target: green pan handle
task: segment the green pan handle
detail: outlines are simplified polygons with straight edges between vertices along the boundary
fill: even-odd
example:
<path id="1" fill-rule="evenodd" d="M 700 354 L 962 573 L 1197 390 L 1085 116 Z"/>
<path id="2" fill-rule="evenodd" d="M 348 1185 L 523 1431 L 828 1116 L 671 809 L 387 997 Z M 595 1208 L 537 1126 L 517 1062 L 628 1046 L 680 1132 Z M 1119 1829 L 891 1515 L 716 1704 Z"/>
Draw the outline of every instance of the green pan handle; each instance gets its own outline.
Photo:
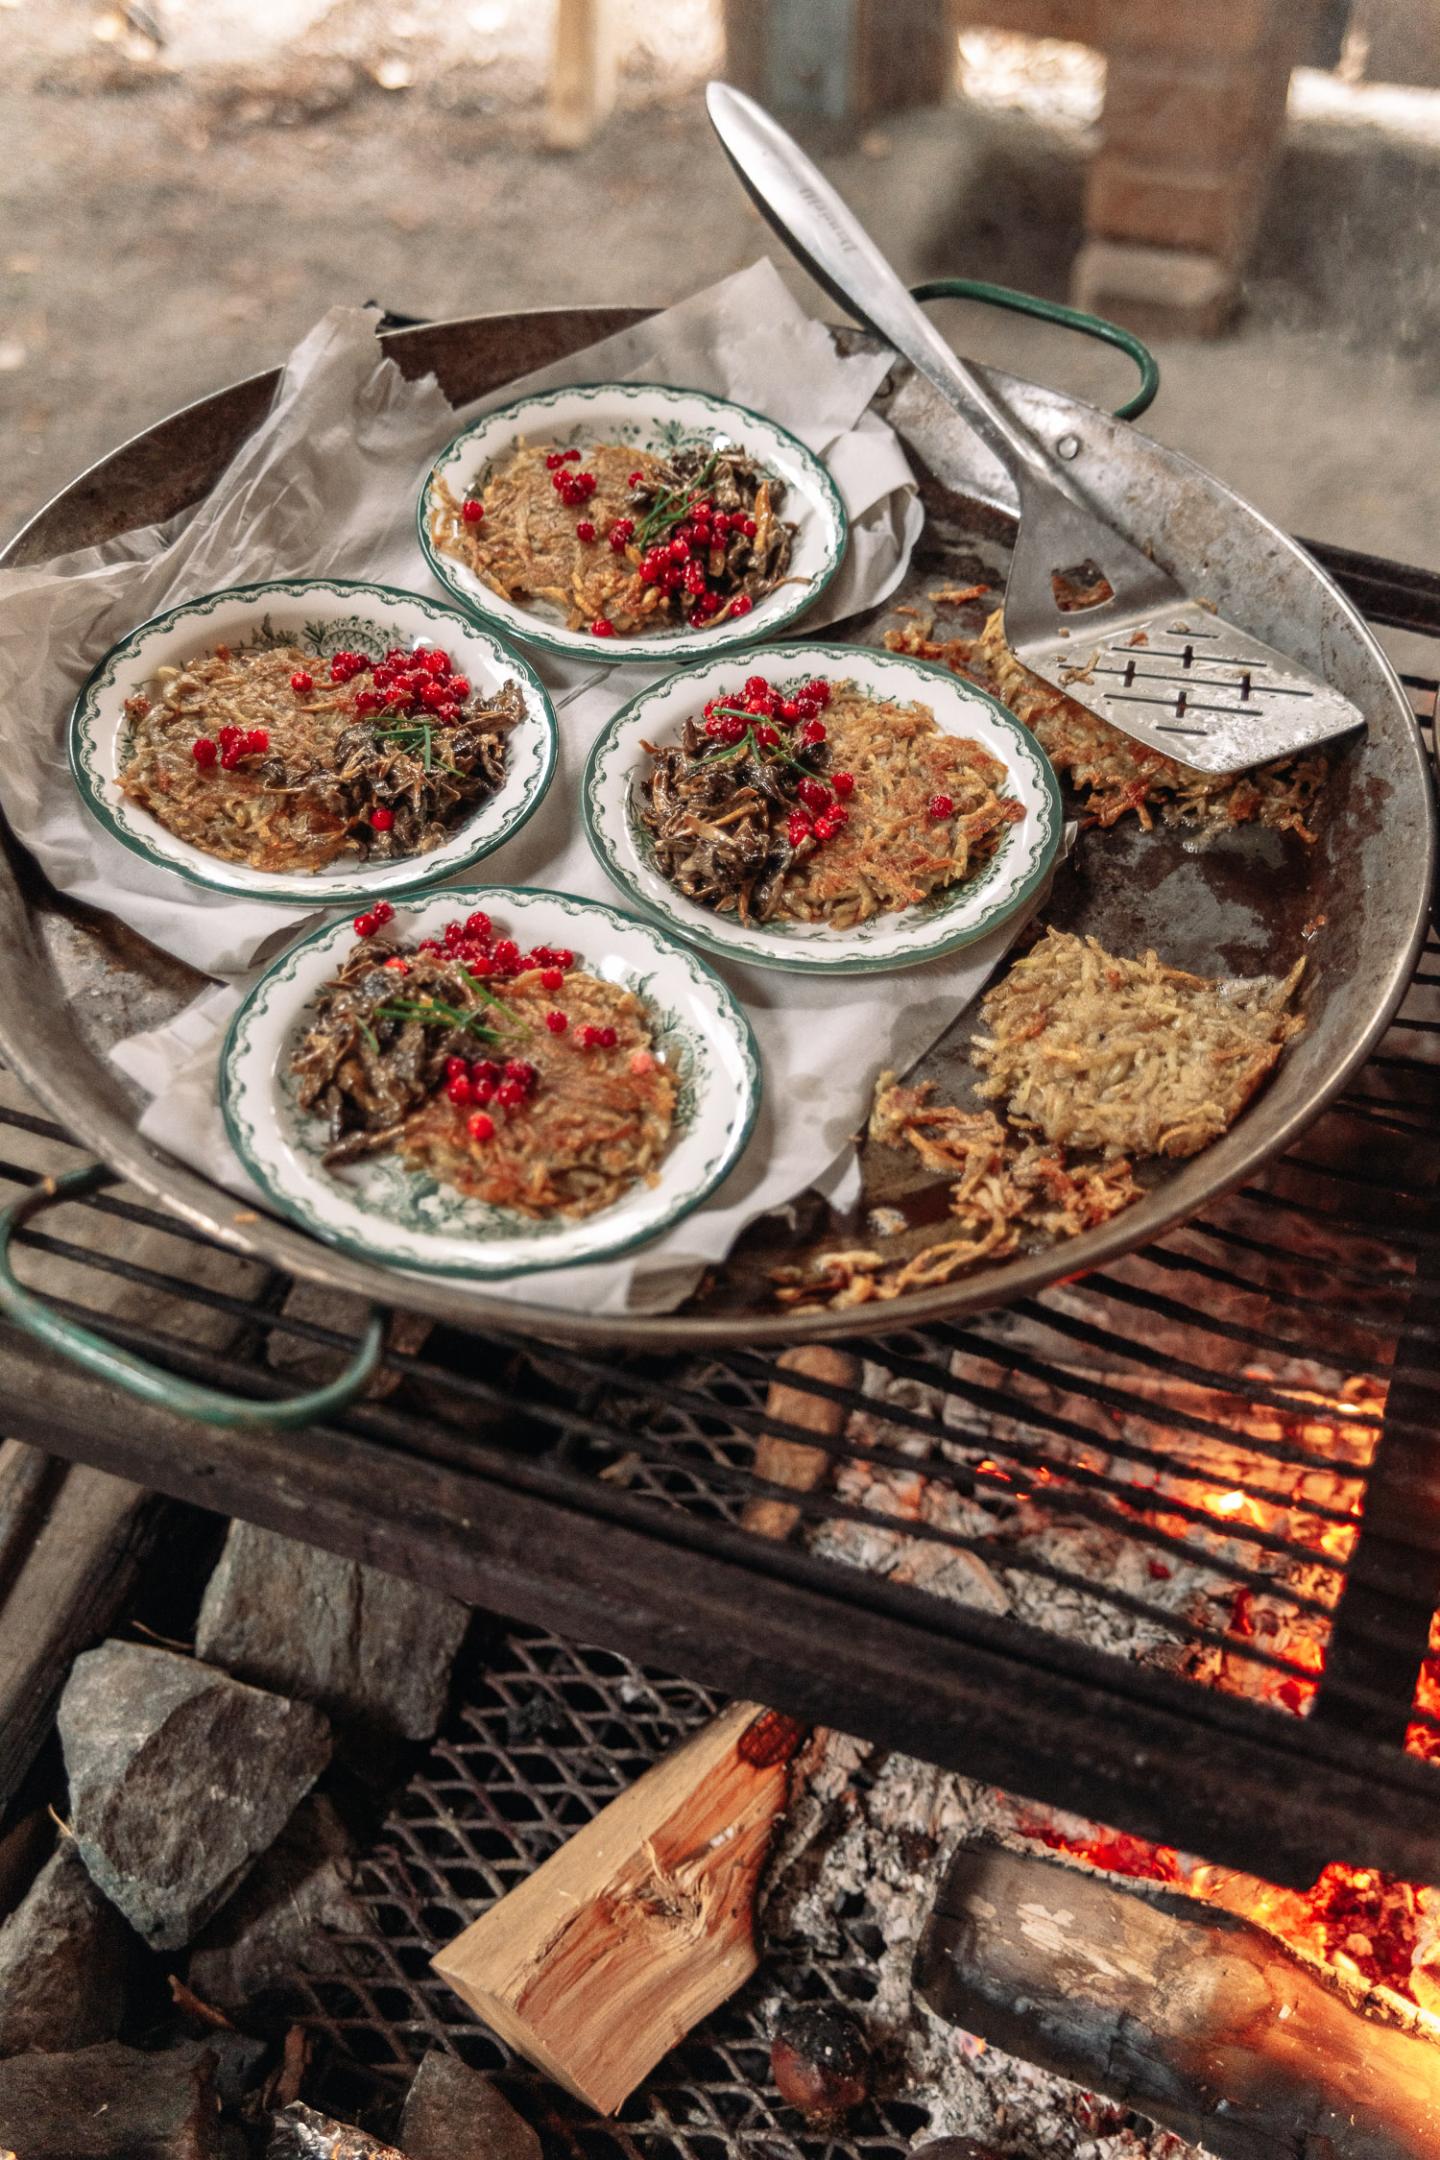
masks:
<path id="1" fill-rule="evenodd" d="M 89 1373 L 162 1410 L 226 1429 L 299 1428 L 344 1409 L 362 1390 L 380 1363 L 384 1342 L 384 1318 L 373 1310 L 355 1357 L 338 1378 L 311 1392 L 277 1401 L 252 1400 L 203 1387 L 153 1367 L 83 1327 L 59 1316 L 16 1279 L 10 1262 L 13 1236 L 33 1214 L 61 1201 L 79 1198 L 111 1180 L 111 1174 L 102 1164 L 91 1164 L 45 1180 L 0 1211 L 0 1316 Z"/>
<path id="2" fill-rule="evenodd" d="M 946 277 L 913 287 L 911 296 L 921 302 L 942 298 L 969 299 L 1005 308 L 1077 331 L 1121 349 L 1136 363 L 1141 378 L 1140 389 L 1114 412 L 1117 419 L 1134 420 L 1147 410 L 1157 394 L 1160 381 L 1159 365 L 1146 345 L 1132 333 L 1104 319 L 1039 297 L 982 281 Z"/>

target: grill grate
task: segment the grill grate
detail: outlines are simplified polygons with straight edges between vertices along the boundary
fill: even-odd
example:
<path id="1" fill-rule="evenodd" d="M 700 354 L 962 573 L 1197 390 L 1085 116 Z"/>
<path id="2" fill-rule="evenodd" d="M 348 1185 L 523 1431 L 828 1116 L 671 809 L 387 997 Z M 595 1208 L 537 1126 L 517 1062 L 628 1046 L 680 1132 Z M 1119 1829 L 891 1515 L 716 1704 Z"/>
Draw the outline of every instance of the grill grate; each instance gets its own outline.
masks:
<path id="1" fill-rule="evenodd" d="M 842 2141 L 808 2129 L 769 2086 L 771 2003 L 832 1999 L 862 2016 L 873 1991 L 872 1959 L 842 1919 L 838 1954 L 818 1955 L 808 1944 L 768 1944 L 765 1970 L 675 2048 L 614 2121 L 594 2116 L 480 2027 L 428 1965 L 434 1951 L 518 1882 L 665 1752 L 721 1706 L 713 1695 L 689 1683 L 638 1668 L 611 1653 L 519 1629 L 493 1631 L 460 1692 L 464 1700 L 399 1797 L 358 1872 L 355 1888 L 371 1922 L 366 1936 L 328 1937 L 272 2004 L 311 2033 L 316 2054 L 306 2089 L 314 2103 L 383 2131 L 418 2062 L 430 2047 L 446 2048 L 486 2073 L 541 2134 L 550 2160 L 732 2160 L 737 2149 L 763 2152 L 766 2160 L 824 2160 L 831 2152 L 868 2160 L 901 2160 L 924 2121 L 923 2110 L 895 2098 L 877 2098 L 846 2123 Z"/>
<path id="2" fill-rule="evenodd" d="M 511 1615 L 888 1744 L 1158 1841 L 1301 1882 L 1335 1858 L 1427 1875 L 1439 1821 L 1440 1687 L 1425 1666 L 1440 1567 L 1430 1442 L 1440 1385 L 1440 942 L 1430 941 L 1398 1020 L 1345 1097 L 1262 1177 L 1141 1253 L 1000 1312 L 922 1331 L 903 1325 L 861 1344 L 863 1388 L 785 1377 L 850 1413 L 844 1436 L 830 1441 L 767 1415 L 774 1359 L 745 1350 L 677 1356 L 558 1349 L 447 1328 L 395 1340 L 382 1392 L 305 1436 L 208 1435 L 140 1407 L 114 1419 L 102 1390 L 16 1344 L 0 1382 L 4 1429 L 182 1496 L 354 1552 Z M 58 1210 L 23 1237 L 60 1309 L 182 1373 L 244 1392 L 287 1392 L 295 1369 L 352 1349 L 361 1315 L 347 1300 L 310 1297 L 117 1188 Z M 0 1096 L 0 1181 L 24 1186 L 74 1159 L 63 1132 L 12 1092 Z M 837 1475 L 803 1496 L 756 1476 L 755 1442 L 765 1432 L 829 1450 Z M 745 1528 L 746 1503 L 760 1495 L 796 1505 L 805 1534 L 779 1546 Z M 1440 684 L 1407 677 L 1418 720 L 1432 735 Z"/>

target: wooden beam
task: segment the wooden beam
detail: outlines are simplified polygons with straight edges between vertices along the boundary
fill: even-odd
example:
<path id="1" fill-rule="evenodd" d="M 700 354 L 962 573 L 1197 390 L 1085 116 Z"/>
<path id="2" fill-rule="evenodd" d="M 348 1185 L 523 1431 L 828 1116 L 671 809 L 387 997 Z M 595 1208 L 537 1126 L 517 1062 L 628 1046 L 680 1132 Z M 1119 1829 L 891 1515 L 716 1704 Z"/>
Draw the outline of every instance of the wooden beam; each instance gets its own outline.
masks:
<path id="1" fill-rule="evenodd" d="M 1431 2160 L 1440 2148 L 1440 2045 L 1362 2016 L 1267 1934 L 1239 1916 L 1174 1893 L 1124 1884 L 1037 1856 L 972 1844 L 960 1849 L 947 1872 L 917 1953 L 916 1988 L 932 2010 L 968 2031 L 1135 2108 L 1224 2160 Z"/>
<path id="2" fill-rule="evenodd" d="M 790 1756 L 753 1743 L 768 1734 L 770 1714 L 738 1703 L 665 1758 L 433 1959 L 434 1968 L 502 2039 L 601 2114 L 612 2114 L 674 2043 L 753 1974 L 758 1964 L 754 1906 L 774 1827 L 789 1798 Z"/>

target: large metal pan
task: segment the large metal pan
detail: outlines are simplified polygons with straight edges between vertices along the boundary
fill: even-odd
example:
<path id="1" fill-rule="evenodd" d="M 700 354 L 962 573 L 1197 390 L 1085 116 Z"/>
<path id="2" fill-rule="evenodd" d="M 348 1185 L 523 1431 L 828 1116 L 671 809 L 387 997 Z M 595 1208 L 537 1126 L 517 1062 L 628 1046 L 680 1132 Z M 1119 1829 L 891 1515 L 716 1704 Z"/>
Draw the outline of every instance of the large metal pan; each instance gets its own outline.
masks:
<path id="1" fill-rule="evenodd" d="M 1043 438 L 1078 437 L 1090 490 L 1126 529 L 1145 529 L 1166 565 L 1318 670 L 1367 713 L 1368 733 L 1340 759 L 1315 847 L 1248 828 L 1198 851 L 1178 832 L 1086 833 L 1046 913 L 1128 952 L 1153 944 L 1169 962 L 1210 972 L 1278 970 L 1309 949 L 1308 1028 L 1236 1129 L 1202 1155 L 1161 1175 L 1133 1209 L 1080 1239 L 894 1304 L 799 1316 L 776 1311 L 767 1270 L 835 1241 L 837 1227 L 813 1210 L 798 1230 L 756 1232 L 702 1301 L 667 1319 L 558 1318 L 547 1308 L 479 1304 L 444 1282 L 407 1280 L 358 1263 L 269 1218 L 237 1220 L 232 1198 L 143 1140 L 106 1048 L 122 1034 L 153 1024 L 193 994 L 197 979 L 114 922 L 61 902 L 9 838 L 0 868 L 0 928 L 9 956 L 0 1050 L 76 1139 L 142 1189 L 239 1252 L 366 1298 L 472 1324 L 481 1317 L 508 1331 L 657 1346 L 806 1339 L 921 1323 L 1009 1301 L 1135 1248 L 1259 1171 L 1335 1096 L 1382 1036 L 1409 979 L 1424 933 L 1433 874 L 1434 822 L 1430 781 L 1417 729 L 1396 676 L 1357 612 L 1333 584 L 1317 581 L 1294 544 L 1201 470 L 1160 522 L 1152 519 L 1151 446 L 1125 423 L 1060 394 L 987 370 L 986 380 Z M 58 494 L 0 555 L 10 565 L 36 561 L 175 514 L 198 500 L 267 408 L 277 377 L 257 376 L 179 412 L 113 453 Z M 903 602 L 927 608 L 930 589 L 982 574 L 998 584 L 1015 522 L 1006 479 L 952 413 L 898 368 L 881 395 L 917 466 L 930 518 Z M 457 404 L 640 319 L 646 310 L 611 308 L 490 316 L 390 333 L 385 346 L 408 377 L 432 370 Z M 959 1017 L 923 1069 L 957 1090 L 963 1087 L 966 1022 Z M 1264 573 L 1238 590 L 1237 536 L 1248 527 L 1247 559 L 1261 540 Z M 845 626 L 858 642 L 879 642 L 889 615 Z"/>

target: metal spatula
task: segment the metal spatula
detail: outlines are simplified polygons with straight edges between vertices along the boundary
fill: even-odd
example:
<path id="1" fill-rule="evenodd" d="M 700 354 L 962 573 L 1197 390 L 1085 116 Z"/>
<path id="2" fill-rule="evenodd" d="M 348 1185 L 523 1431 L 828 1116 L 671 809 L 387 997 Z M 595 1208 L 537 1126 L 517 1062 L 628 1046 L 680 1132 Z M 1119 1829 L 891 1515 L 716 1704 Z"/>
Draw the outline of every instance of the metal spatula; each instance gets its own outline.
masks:
<path id="1" fill-rule="evenodd" d="M 835 190 L 783 129 L 754 100 L 718 81 L 706 92 L 710 119 L 738 175 L 762 213 L 820 283 L 928 378 L 1012 473 L 1022 513 L 1004 600 L 1005 639 L 1028 668 L 1143 744 L 1207 773 L 1226 774 L 1288 756 L 1364 725 L 1358 708 L 1292 659 L 1221 617 L 1203 595 L 1187 591 L 1092 505 L 1071 476 L 948 347 Z"/>

